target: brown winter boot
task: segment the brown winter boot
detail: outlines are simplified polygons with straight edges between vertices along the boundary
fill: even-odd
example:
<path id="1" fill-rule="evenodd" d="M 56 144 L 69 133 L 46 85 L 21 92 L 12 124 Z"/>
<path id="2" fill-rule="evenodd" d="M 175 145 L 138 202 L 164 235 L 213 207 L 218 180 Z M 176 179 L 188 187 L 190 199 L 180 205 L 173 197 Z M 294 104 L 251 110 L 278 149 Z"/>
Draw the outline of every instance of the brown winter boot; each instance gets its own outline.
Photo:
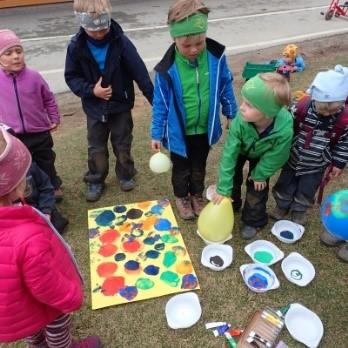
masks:
<path id="1" fill-rule="evenodd" d="M 283 220 L 287 214 L 288 212 L 287 210 L 279 208 L 277 205 L 273 210 L 269 212 L 269 216 L 273 219 L 276 220 Z"/>
<path id="2" fill-rule="evenodd" d="M 205 199 L 200 195 L 196 194 L 191 196 L 191 202 L 194 214 L 197 216 L 199 216 L 203 208 L 205 207 L 206 203 Z"/>
<path id="3" fill-rule="evenodd" d="M 195 215 L 192 209 L 191 201 L 189 197 L 188 196 L 184 197 L 180 197 L 182 198 L 176 197 L 175 202 L 179 215 L 182 219 L 186 220 L 190 220 L 195 218 Z"/>

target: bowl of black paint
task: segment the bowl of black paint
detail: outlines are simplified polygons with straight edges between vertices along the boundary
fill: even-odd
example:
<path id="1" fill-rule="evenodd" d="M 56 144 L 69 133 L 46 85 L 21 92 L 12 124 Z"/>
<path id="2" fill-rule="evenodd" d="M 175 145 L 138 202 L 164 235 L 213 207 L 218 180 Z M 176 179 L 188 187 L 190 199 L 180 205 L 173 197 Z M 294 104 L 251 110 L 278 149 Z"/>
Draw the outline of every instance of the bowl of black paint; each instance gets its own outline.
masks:
<path id="1" fill-rule="evenodd" d="M 230 245 L 220 244 L 210 244 L 205 247 L 202 251 L 201 262 L 204 266 L 216 271 L 221 271 L 230 266 L 233 260 L 233 249 Z"/>
<path id="2" fill-rule="evenodd" d="M 305 230 L 304 226 L 301 225 L 293 222 L 289 220 L 278 220 L 273 226 L 271 231 L 273 235 L 274 235 L 281 241 L 285 243 L 290 244 L 294 243 L 300 239 L 301 239 Z"/>

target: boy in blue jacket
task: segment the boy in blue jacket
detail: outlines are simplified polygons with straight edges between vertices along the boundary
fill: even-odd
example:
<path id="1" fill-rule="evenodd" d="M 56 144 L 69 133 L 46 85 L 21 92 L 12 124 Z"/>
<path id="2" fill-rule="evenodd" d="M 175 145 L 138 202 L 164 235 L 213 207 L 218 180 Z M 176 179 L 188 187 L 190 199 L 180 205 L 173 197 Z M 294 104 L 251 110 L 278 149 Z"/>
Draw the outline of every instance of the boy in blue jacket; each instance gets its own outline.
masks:
<path id="1" fill-rule="evenodd" d="M 155 68 L 156 72 L 152 124 L 152 141 L 151 146 L 154 151 L 160 151 L 161 143 L 169 150 L 173 165 L 172 172 L 172 182 L 175 198 L 175 203 L 181 218 L 188 220 L 198 216 L 205 203 L 202 196 L 206 169 L 206 163 L 210 147 L 217 142 L 222 133 L 220 118 L 220 104 L 222 104 L 222 112 L 230 121 L 238 111 L 232 87 L 232 75 L 227 65 L 224 46 L 217 42 L 206 37 L 209 10 L 200 0 L 179 0 L 169 9 L 168 20 L 170 33 L 174 41 L 159 64 Z"/>
<path id="2" fill-rule="evenodd" d="M 88 164 L 88 170 L 84 177 L 87 187 L 86 201 L 98 201 L 104 189 L 104 181 L 108 174 L 108 140 L 110 135 L 113 151 L 116 157 L 116 164 L 115 171 L 122 190 L 127 191 L 132 190 L 135 185 L 134 177 L 136 173 L 131 152 L 133 122 L 131 112 L 134 105 L 134 92 L 133 81 L 136 81 L 140 89 L 149 102 L 152 103 L 153 91 L 153 85 L 145 65 L 131 41 L 125 36 L 121 27 L 110 17 L 111 7 L 109 0 L 74 0 L 74 10 L 81 27 L 79 31 L 71 40 L 68 46 L 65 67 L 65 80 L 72 91 L 81 98 L 83 108 L 87 116 Z"/>

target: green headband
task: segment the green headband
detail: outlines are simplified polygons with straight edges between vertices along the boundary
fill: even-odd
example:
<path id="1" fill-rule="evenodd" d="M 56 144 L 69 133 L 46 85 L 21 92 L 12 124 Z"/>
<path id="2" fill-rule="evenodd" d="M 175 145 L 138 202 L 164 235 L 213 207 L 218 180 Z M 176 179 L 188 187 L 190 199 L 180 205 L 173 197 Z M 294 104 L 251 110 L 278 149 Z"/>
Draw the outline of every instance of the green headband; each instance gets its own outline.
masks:
<path id="1" fill-rule="evenodd" d="M 201 13 L 197 13 L 182 20 L 178 22 L 175 22 L 169 25 L 170 34 L 173 38 L 203 33 L 207 32 L 208 23 L 208 19 L 207 15 Z"/>
<path id="2" fill-rule="evenodd" d="M 244 98 L 254 107 L 264 114 L 266 117 L 271 118 L 275 117 L 283 107 L 278 104 L 273 90 L 269 88 L 261 78 L 257 75 L 246 82 L 242 88 L 241 93 Z"/>

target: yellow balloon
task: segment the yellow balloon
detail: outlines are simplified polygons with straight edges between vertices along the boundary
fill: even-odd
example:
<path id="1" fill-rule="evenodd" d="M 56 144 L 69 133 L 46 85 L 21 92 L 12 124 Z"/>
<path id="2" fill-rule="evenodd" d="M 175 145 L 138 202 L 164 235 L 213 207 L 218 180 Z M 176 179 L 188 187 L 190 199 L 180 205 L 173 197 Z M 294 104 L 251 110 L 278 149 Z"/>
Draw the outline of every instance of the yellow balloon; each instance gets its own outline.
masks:
<path id="1" fill-rule="evenodd" d="M 158 152 L 151 156 L 149 163 L 149 167 L 153 172 L 158 174 L 166 172 L 170 169 L 171 165 L 171 162 L 168 156 L 161 152 Z"/>
<path id="2" fill-rule="evenodd" d="M 206 242 L 211 243 L 222 243 L 228 239 L 232 236 L 232 231 L 234 223 L 234 215 L 231 200 L 225 197 L 220 204 L 215 204 L 211 202 L 207 204 L 200 214 L 198 220 L 198 231 L 201 236 Z"/>

